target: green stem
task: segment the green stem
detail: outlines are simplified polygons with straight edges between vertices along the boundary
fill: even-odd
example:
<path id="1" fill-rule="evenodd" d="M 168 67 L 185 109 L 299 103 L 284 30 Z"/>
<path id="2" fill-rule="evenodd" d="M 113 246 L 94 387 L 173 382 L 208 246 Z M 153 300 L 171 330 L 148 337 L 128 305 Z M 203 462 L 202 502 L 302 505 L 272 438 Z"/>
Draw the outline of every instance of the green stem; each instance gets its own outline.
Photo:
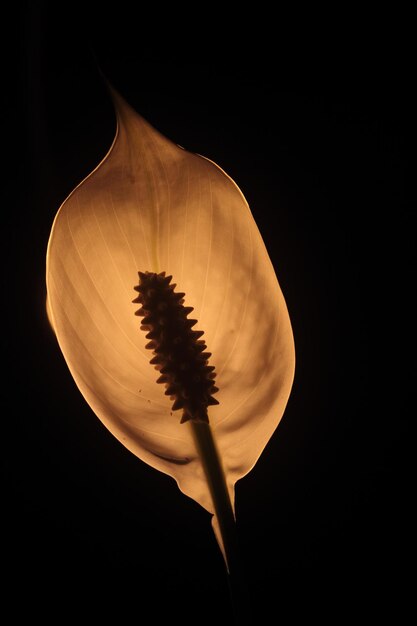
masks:
<path id="1" fill-rule="evenodd" d="M 190 421 L 194 438 L 202 463 L 213 502 L 216 516 L 219 523 L 220 531 L 223 542 L 228 572 L 228 581 L 231 600 L 236 625 L 240 626 L 249 623 L 249 614 L 247 597 L 239 555 L 237 540 L 235 519 L 231 502 L 220 457 L 214 440 L 212 431 L 209 424 Z"/>
<path id="2" fill-rule="evenodd" d="M 235 521 L 233 510 L 229 495 L 223 470 L 210 425 L 206 423 L 195 422 L 191 421 L 192 431 L 204 470 L 219 524 L 225 552 L 226 559 L 226 563 L 229 573 L 232 573 L 237 556 Z"/>

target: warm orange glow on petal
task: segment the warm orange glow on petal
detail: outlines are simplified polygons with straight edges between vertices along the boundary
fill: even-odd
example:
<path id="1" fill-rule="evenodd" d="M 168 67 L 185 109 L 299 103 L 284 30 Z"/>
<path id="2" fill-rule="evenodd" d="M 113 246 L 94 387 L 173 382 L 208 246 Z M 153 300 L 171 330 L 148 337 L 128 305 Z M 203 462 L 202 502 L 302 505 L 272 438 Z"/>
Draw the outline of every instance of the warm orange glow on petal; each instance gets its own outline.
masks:
<path id="1" fill-rule="evenodd" d="M 158 374 L 149 362 L 150 356 L 132 303 L 138 270 L 169 273 L 191 307 L 211 353 L 210 364 L 216 367 L 219 406 L 209 406 L 209 419 L 222 460 L 232 503 L 235 482 L 251 470 L 280 421 L 290 393 L 294 372 L 294 344 L 287 308 L 272 265 L 248 205 L 238 187 L 217 165 L 168 141 L 114 93 L 119 126 L 113 145 L 105 159 L 69 196 L 58 211 L 52 228 L 47 255 L 47 284 L 49 311 L 60 347 L 80 391 L 98 417 L 121 443 L 143 461 L 174 478 L 182 491 L 214 514 L 212 500 L 188 422 L 182 425 L 161 385 L 156 384 Z"/>

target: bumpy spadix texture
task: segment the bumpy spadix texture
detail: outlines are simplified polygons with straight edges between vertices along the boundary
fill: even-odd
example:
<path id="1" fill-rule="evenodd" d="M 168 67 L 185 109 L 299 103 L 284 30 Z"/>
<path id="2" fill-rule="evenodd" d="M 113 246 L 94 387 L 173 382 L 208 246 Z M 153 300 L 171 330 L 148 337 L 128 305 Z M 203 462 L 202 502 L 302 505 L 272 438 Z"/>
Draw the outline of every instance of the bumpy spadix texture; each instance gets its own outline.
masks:
<path id="1" fill-rule="evenodd" d="M 142 306 L 135 314 L 143 317 L 141 329 L 147 331 L 146 338 L 150 340 L 146 347 L 156 354 L 150 361 L 160 373 L 157 383 L 166 383 L 166 393 L 174 402 L 172 406 L 173 411 L 183 409 L 181 423 L 191 420 L 208 423 L 207 407 L 219 403 L 213 396 L 219 389 L 214 385 L 214 367 L 208 365 L 208 360 L 212 353 L 206 352 L 207 345 L 201 338 L 205 331 L 193 329 L 198 320 L 188 318 L 194 307 L 184 307 L 184 293 L 174 291 L 176 285 L 171 283 L 172 276 L 166 276 L 164 271 L 159 274 L 152 272 L 138 272 L 140 283 L 135 289 L 140 295 L 132 301 Z"/>
<path id="2" fill-rule="evenodd" d="M 174 478 L 182 491 L 214 514 L 213 503 L 189 424 L 172 416 L 172 402 L 156 382 L 154 366 L 149 363 L 146 334 L 140 331 L 131 301 L 138 270 L 169 273 L 186 296 L 212 354 L 210 361 L 217 371 L 219 405 L 208 407 L 208 415 L 223 466 L 232 502 L 235 482 L 251 470 L 280 421 L 290 393 L 294 371 L 294 343 L 287 308 L 272 265 L 248 205 L 236 184 L 213 162 L 182 149 L 164 137 L 114 93 L 118 124 L 115 142 L 102 162 L 69 196 L 56 214 L 48 246 L 47 263 L 48 311 L 62 351 L 78 387 L 92 409 L 118 440 L 143 461 Z"/>

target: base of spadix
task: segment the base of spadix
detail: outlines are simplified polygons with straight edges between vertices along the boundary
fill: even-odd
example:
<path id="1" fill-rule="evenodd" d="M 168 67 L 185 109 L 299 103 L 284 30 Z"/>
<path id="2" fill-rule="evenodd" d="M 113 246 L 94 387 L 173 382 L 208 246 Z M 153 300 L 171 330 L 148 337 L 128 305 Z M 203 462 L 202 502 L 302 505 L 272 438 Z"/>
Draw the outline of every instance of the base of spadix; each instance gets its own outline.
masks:
<path id="1" fill-rule="evenodd" d="M 190 422 L 193 436 L 203 468 L 213 503 L 215 514 L 212 521 L 212 526 L 226 563 L 229 574 L 233 571 L 236 565 L 238 553 L 237 546 L 234 509 L 230 496 L 220 458 L 210 425 L 205 423 Z"/>

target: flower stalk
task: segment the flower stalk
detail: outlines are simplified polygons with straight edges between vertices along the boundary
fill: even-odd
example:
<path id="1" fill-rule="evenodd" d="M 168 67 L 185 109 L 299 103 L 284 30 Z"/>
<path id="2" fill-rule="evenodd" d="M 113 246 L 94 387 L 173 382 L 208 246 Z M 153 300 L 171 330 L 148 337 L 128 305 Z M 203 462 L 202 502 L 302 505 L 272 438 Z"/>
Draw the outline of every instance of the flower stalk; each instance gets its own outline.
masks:
<path id="1" fill-rule="evenodd" d="M 219 527 L 227 569 L 230 600 L 236 626 L 244 626 L 252 624 L 250 602 L 238 544 L 235 517 L 221 461 L 210 424 L 203 422 L 190 421 L 193 436 L 206 477 Z"/>

